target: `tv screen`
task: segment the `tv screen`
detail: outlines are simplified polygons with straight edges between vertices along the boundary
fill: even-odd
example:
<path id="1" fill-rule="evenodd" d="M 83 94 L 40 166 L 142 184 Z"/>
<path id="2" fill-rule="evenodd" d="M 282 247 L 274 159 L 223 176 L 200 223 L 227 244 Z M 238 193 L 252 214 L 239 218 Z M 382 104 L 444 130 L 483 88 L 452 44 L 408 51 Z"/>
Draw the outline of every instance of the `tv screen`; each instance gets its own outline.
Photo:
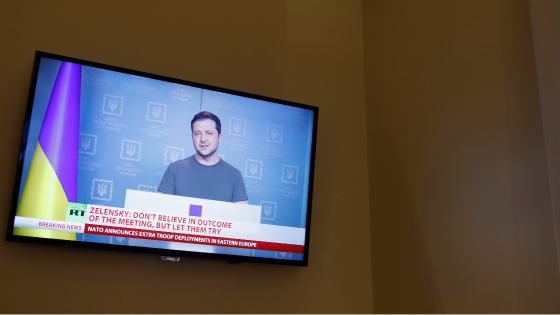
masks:
<path id="1" fill-rule="evenodd" d="M 308 258 L 313 174 L 318 108 L 295 103 L 41 52 L 36 52 L 33 72 L 19 158 L 18 170 L 7 240 L 146 252 L 169 256 L 195 256 L 238 261 L 252 261 L 307 266 Z"/>

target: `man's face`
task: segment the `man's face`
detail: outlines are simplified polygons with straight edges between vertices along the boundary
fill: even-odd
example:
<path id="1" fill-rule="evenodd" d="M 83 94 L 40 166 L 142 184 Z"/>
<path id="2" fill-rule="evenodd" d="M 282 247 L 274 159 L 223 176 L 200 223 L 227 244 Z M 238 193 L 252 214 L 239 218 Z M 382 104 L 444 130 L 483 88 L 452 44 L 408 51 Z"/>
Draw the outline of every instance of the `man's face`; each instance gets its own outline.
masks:
<path id="1" fill-rule="evenodd" d="M 193 125 L 192 135 L 194 147 L 197 152 L 201 157 L 206 158 L 213 155 L 217 151 L 218 145 L 221 141 L 222 135 L 217 132 L 215 121 L 208 119 L 196 121 Z"/>

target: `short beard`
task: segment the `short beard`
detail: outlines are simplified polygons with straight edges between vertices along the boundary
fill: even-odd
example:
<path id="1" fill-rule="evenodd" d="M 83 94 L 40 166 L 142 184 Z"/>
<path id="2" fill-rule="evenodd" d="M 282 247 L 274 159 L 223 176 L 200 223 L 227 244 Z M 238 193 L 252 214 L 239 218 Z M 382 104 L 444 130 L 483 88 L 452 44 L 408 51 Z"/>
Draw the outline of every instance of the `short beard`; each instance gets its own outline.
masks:
<path id="1" fill-rule="evenodd" d="M 196 150 L 197 154 L 204 159 L 206 159 L 211 156 L 216 152 L 218 148 L 215 149 L 215 150 L 206 155 L 203 155 L 200 151 Z"/>

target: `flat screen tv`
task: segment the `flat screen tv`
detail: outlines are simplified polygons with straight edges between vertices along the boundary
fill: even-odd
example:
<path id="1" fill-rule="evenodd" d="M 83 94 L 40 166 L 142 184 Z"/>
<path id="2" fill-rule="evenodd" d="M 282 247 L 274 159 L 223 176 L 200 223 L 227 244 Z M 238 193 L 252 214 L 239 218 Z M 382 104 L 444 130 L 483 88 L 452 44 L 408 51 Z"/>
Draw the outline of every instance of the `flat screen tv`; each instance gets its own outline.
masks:
<path id="1" fill-rule="evenodd" d="M 17 168 L 17 175 L 6 240 L 152 253 L 164 256 L 191 256 L 222 259 L 235 262 L 245 261 L 307 266 L 308 259 L 314 162 L 318 115 L 316 107 L 211 86 L 42 52 L 36 52 Z"/>

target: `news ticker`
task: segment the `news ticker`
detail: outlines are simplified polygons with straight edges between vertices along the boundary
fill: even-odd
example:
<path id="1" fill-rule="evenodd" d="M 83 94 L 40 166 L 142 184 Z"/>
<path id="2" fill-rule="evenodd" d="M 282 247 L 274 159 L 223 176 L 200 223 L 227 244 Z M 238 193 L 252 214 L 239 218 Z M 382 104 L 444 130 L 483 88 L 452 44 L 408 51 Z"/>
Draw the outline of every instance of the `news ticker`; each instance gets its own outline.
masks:
<path id="1" fill-rule="evenodd" d="M 68 232 L 84 233 L 90 234 L 141 239 L 172 242 L 196 244 L 237 248 L 296 253 L 303 254 L 304 249 L 304 245 L 289 244 L 281 243 L 219 237 L 215 237 L 204 235 L 177 233 L 172 232 L 111 226 L 51 220 L 15 216 L 14 227 L 33 228 Z"/>
<path id="2" fill-rule="evenodd" d="M 125 208 L 68 202 L 65 221 L 60 221 L 16 216 L 14 226 L 80 233 L 172 242 L 251 249 L 296 253 L 304 253 L 305 229 L 292 227 L 264 224 L 260 223 L 261 206 L 257 206 L 146 192 L 127 190 Z"/>

